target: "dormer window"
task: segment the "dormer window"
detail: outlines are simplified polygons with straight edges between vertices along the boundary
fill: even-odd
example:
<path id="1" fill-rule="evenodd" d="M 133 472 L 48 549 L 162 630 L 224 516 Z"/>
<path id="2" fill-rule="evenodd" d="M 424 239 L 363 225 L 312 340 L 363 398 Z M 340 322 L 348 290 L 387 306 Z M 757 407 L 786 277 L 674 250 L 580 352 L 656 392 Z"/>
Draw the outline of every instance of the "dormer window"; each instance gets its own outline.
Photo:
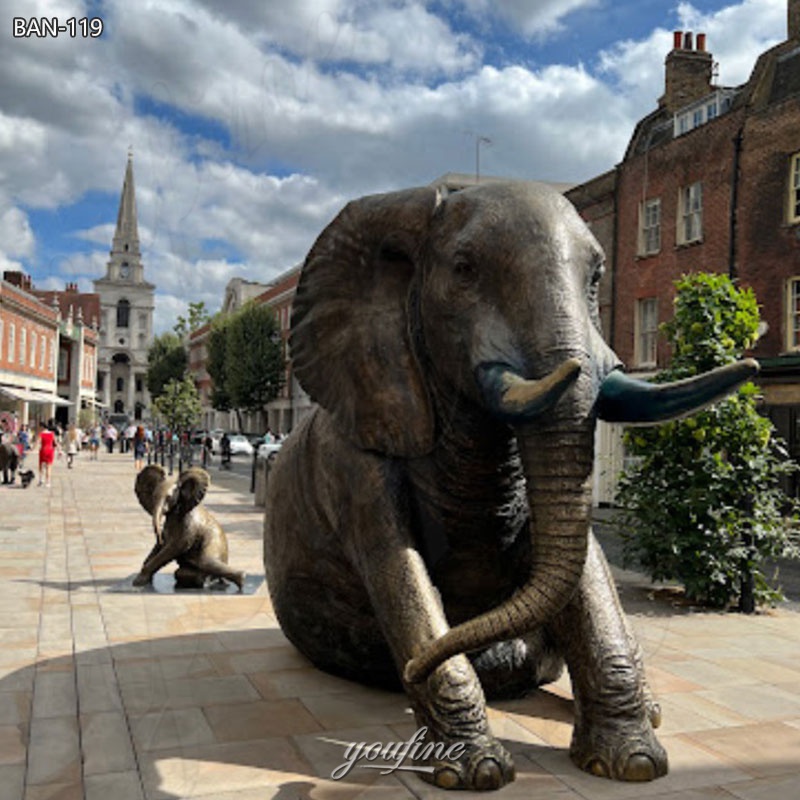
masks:
<path id="1" fill-rule="evenodd" d="M 674 136 L 678 137 L 712 120 L 729 110 L 732 103 L 735 92 L 731 90 L 719 90 L 679 110 L 674 116 Z"/>

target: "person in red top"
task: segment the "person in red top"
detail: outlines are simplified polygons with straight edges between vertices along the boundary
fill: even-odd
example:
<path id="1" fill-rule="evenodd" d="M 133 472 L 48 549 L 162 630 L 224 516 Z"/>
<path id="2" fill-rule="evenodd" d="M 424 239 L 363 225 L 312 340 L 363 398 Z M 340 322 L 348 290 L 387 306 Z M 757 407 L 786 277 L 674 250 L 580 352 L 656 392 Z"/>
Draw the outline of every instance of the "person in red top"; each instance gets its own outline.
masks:
<path id="1" fill-rule="evenodd" d="M 55 433 L 51 426 L 42 423 L 40 433 L 38 438 L 39 452 L 39 478 L 38 485 L 42 485 L 44 480 L 46 486 L 50 488 L 51 482 L 51 470 L 55 455 L 59 447 Z"/>

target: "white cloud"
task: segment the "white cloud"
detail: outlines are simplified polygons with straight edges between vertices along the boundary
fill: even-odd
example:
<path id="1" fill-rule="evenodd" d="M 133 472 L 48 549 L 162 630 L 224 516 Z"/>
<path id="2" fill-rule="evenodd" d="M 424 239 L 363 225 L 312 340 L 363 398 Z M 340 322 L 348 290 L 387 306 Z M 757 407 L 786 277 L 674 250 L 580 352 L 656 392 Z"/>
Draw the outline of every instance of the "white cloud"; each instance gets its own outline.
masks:
<path id="1" fill-rule="evenodd" d="M 718 83 L 724 86 L 736 86 L 746 82 L 759 55 L 771 46 L 786 38 L 786 0 L 744 0 L 740 3 L 710 14 L 703 14 L 688 2 L 678 4 L 678 30 L 706 33 L 708 49 L 719 66 Z M 657 99 L 664 92 L 664 58 L 672 47 L 672 32 L 658 27 L 646 39 L 638 41 L 624 40 L 599 55 L 600 73 L 608 76 L 621 87 L 638 109 L 655 109 Z"/>
<path id="2" fill-rule="evenodd" d="M 35 246 L 35 238 L 26 213 L 17 207 L 11 207 L 0 212 L 0 248 L 6 255 L 14 257 L 29 257 L 34 254 Z"/>
<path id="3" fill-rule="evenodd" d="M 719 65 L 719 84 L 732 86 L 739 85 L 747 80 L 758 56 L 772 45 L 786 38 L 786 18 L 787 0 L 744 0 L 737 4 L 729 6 L 711 14 L 703 14 L 690 3 L 682 2 L 677 6 L 681 29 L 707 33 L 707 44 Z"/>
<path id="4" fill-rule="evenodd" d="M 108 251 L 95 251 L 84 253 L 76 253 L 66 256 L 56 257 L 54 266 L 59 275 L 73 281 L 75 277 L 82 277 L 85 283 L 91 286 L 91 280 L 105 276 L 108 257 Z M 62 286 L 54 288 L 63 288 L 63 278 Z M 93 287 L 88 291 L 94 291 Z"/>
<path id="5" fill-rule="evenodd" d="M 223 0 L 169 0 L 137 4 L 111 0 L 102 7 L 107 30 L 100 41 L 13 39 L 0 27 L 4 63 L 0 78 L 0 226 L 0 263 L 33 264 L 37 286 L 54 275 L 85 284 L 105 271 L 128 148 L 132 144 L 145 278 L 157 284 L 156 329 L 169 329 L 190 301 L 204 300 L 210 311 L 219 307 L 226 282 L 235 276 L 264 282 L 300 261 L 321 229 L 350 197 L 429 181 L 447 171 L 471 172 L 475 167 L 475 133 L 491 137 L 493 144 L 481 151 L 481 172 L 512 177 L 581 181 L 606 170 L 619 160 L 636 121 L 654 107 L 663 89 L 663 60 L 671 45 L 671 32 L 659 27 L 641 40 L 621 42 L 601 53 L 597 72 L 581 65 L 555 64 L 538 68 L 481 66 L 482 46 L 429 4 L 412 0 L 295 0 L 290 10 L 282 3 L 228 3 Z M 742 83 L 760 52 L 785 33 L 785 0 L 746 0 L 705 16 L 685 2 L 674 7 L 681 26 L 706 31 L 724 83 Z M 443 0 L 444 7 L 466 9 L 479 22 L 502 19 L 510 31 L 531 39 L 554 33 L 572 11 L 597 5 L 599 0 Z M 41 251 L 25 210 L 65 207 L 91 191 L 109 193 L 106 220 L 70 232 L 88 245 L 85 252 L 36 261 Z M 63 8 L 40 0 L 41 13 L 86 14 L 83 4 L 62 0 Z M 13 14 L 8 0 L 0 0 L 0 19 Z"/>
<path id="6" fill-rule="evenodd" d="M 544 38 L 564 29 L 563 19 L 571 13 L 582 8 L 592 8 L 600 5 L 601 0 L 538 0 L 534 2 L 527 0 L 460 0 L 471 13 L 480 16 L 497 16 L 529 38 Z"/>

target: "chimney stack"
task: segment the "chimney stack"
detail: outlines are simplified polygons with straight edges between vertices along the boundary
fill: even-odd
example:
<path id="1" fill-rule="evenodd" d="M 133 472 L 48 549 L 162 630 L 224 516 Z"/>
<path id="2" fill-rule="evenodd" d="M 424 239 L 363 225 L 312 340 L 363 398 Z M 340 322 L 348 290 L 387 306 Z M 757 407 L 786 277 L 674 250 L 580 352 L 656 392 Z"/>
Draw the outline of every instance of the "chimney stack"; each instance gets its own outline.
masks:
<path id="1" fill-rule="evenodd" d="M 787 39 L 792 40 L 800 40 L 800 0 L 788 0 L 787 11 Z"/>
<path id="2" fill-rule="evenodd" d="M 675 31 L 673 38 L 673 50 L 667 55 L 665 63 L 665 91 L 658 104 L 672 113 L 710 93 L 714 90 L 711 84 L 713 65 L 713 60 L 710 53 L 706 51 L 706 33 L 697 33 L 696 40 L 692 32 Z M 800 4 L 800 0 L 789 0 L 796 5 Z"/>

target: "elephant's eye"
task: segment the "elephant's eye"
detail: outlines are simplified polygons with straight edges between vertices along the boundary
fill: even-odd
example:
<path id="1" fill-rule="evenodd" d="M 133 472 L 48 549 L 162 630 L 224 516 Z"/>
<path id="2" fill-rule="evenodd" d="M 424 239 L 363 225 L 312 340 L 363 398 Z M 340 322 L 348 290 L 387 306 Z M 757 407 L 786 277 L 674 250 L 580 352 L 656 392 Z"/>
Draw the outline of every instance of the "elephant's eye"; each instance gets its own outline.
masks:
<path id="1" fill-rule="evenodd" d="M 460 257 L 454 260 L 453 269 L 454 274 L 460 281 L 471 281 L 475 279 L 477 272 L 472 261 L 466 258 Z"/>

